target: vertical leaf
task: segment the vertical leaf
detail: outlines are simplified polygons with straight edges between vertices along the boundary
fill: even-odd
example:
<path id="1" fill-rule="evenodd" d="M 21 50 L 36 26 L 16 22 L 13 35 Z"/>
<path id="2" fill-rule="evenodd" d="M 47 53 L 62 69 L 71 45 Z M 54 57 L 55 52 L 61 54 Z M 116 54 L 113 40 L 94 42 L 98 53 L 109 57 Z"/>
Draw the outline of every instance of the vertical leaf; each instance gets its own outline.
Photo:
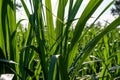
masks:
<path id="1" fill-rule="evenodd" d="M 60 55 L 53 55 L 50 59 L 50 63 L 48 76 L 48 80 L 55 80 L 54 76 L 55 74 L 54 70 L 55 72 L 56 68 L 55 70 L 55 64 L 59 56 Z"/>
<path id="2" fill-rule="evenodd" d="M 69 64 L 70 66 L 72 61 L 71 60 L 73 60 L 71 51 L 72 51 L 75 46 L 77 46 L 77 42 L 79 39 L 82 33 L 86 23 L 88 20 L 99 6 L 103 0 L 90 0 L 90 1 L 83 12 L 77 23 L 75 27 L 75 30 L 73 34 L 73 39 L 72 37 L 70 48 L 68 54 L 69 52 L 69 56 L 68 56 L 70 60 L 69 60 Z"/>
<path id="3" fill-rule="evenodd" d="M 55 41 L 54 42 L 55 38 L 55 34 L 53 21 L 52 10 L 51 0 L 45 0 L 46 10 L 46 17 L 47 25 L 46 23 L 48 30 L 47 28 L 48 32 L 48 35 L 47 33 L 49 42 L 50 48 L 51 48 L 53 44 Z"/>
<path id="4" fill-rule="evenodd" d="M 3 4 L 2 5 L 3 1 L 4 0 L 1 0 L 0 3 L 0 39 L 1 37 L 0 42 L 0 47 L 3 51 L 3 54 L 1 53 L 3 55 L 6 57 L 5 49 L 5 45 L 4 42 L 5 44 L 4 40 L 4 36 L 3 32 L 4 34 L 2 24 L 3 24 L 2 21 L 2 10 L 3 6 L 2 8 Z"/>

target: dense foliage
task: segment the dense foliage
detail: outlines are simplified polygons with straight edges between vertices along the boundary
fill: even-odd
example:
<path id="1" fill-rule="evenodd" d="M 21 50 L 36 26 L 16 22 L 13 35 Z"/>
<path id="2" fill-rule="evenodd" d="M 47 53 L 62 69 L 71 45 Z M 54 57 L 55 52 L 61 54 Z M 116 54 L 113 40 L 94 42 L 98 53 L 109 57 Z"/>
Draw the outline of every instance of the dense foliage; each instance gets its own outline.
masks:
<path id="1" fill-rule="evenodd" d="M 52 11 L 51 0 L 30 0 L 31 5 L 33 13 L 34 14 L 30 14 L 30 13 L 24 1 L 25 0 L 20 0 L 23 6 L 25 11 L 28 18 L 28 28 L 24 29 L 19 23 L 25 20 L 23 19 L 16 23 L 16 6 L 14 0 L 0 0 L 0 74 L 9 73 L 15 74 L 14 80 L 70 80 L 89 79 L 94 80 L 98 79 L 102 80 L 115 79 L 119 78 L 120 69 L 119 71 L 120 65 L 119 67 L 120 61 L 120 49 L 119 51 L 120 45 L 120 39 L 119 37 L 120 33 L 120 29 L 116 27 L 120 25 L 120 17 L 116 18 L 114 21 L 107 25 L 102 28 L 97 25 L 96 27 L 95 23 L 104 12 L 112 5 L 113 1 L 107 5 L 105 9 L 104 9 L 91 25 L 87 26 L 86 25 L 87 22 L 104 0 L 90 0 L 83 12 L 78 21 L 73 27 L 72 23 L 76 20 L 75 17 L 83 1 L 84 0 L 75 0 L 75 4 L 73 0 L 59 0 L 58 5 L 56 20 L 55 25 L 54 23 Z M 67 3 L 69 6 L 68 14 L 67 21 L 65 21 L 65 13 Z M 43 5 L 43 1 L 46 3 Z"/>
<path id="2" fill-rule="evenodd" d="M 114 15 L 116 15 L 120 16 L 120 0 L 115 0 L 114 6 L 115 7 L 111 9 L 111 13 Z"/>

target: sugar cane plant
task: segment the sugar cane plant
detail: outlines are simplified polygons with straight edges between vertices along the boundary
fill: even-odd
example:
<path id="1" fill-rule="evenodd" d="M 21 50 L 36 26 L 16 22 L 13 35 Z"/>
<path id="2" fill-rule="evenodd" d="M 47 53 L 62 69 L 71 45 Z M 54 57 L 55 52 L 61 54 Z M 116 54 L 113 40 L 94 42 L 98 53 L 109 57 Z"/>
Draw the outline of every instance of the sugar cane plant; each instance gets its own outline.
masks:
<path id="1" fill-rule="evenodd" d="M 114 1 L 114 0 L 106 6 L 100 14 L 100 15 L 95 17 L 97 18 L 95 20 L 89 27 L 85 27 L 87 22 L 92 16 L 93 14 L 98 8 L 104 0 L 89 0 L 89 2 L 86 7 L 83 11 L 81 16 L 78 18 L 78 22 L 74 26 L 72 29 L 72 24 L 74 21 L 79 9 L 80 8 L 83 1 L 84 0 L 58 0 L 58 6 L 56 20 L 54 25 L 53 15 L 55 17 L 54 13 L 52 11 L 52 7 L 51 0 L 29 0 L 30 4 L 31 4 L 32 14 L 30 14 L 28 7 L 24 0 L 20 0 L 26 13 L 28 20 L 28 28 L 24 30 L 23 29 L 23 28 L 20 24 L 21 21 L 24 21 L 24 19 L 16 23 L 16 9 L 15 0 L 0 0 L 0 66 L 0 74 L 7 73 L 11 73 L 15 74 L 14 79 L 17 80 L 67 80 L 88 79 L 85 75 L 89 74 L 91 80 L 97 79 L 105 80 L 117 78 L 119 76 L 118 73 L 120 72 L 119 67 L 120 60 L 119 59 L 119 53 L 118 49 L 120 45 L 119 39 L 112 45 L 114 39 L 117 38 L 119 34 L 116 33 L 116 27 L 120 25 L 120 17 L 117 18 L 103 29 L 101 31 L 101 28 L 96 28 L 94 24 L 105 11 L 111 6 Z M 67 18 L 67 21 L 65 21 L 65 15 L 66 7 L 67 3 L 69 6 Z M 113 37 L 111 32 L 109 31 L 113 30 L 114 29 L 115 38 L 112 38 Z M 112 70 L 116 71 L 113 76 L 111 73 Z M 111 62 L 112 60 L 116 61 L 112 63 Z M 89 68 L 86 71 L 85 68 Z M 117 54 L 112 54 L 112 53 L 116 53 Z M 111 45 L 108 44 L 111 43 Z M 111 39 L 109 40 L 110 37 Z"/>

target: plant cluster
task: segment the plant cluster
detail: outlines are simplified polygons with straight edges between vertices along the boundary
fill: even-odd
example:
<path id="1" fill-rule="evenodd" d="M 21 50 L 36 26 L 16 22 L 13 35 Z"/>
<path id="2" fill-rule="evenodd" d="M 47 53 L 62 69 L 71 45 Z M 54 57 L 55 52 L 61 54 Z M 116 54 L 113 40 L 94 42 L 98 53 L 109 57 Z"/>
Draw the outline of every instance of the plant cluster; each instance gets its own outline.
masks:
<path id="1" fill-rule="evenodd" d="M 51 0 L 29 0 L 32 8 L 33 14 L 30 14 L 27 6 L 24 1 L 25 0 L 20 0 L 28 18 L 28 28 L 24 30 L 20 24 L 25 19 L 23 19 L 16 23 L 16 5 L 14 0 L 0 0 L 0 74 L 7 73 L 11 73 L 15 74 L 14 79 L 17 80 L 70 80 L 89 79 L 93 80 L 100 79 L 102 80 L 115 79 L 119 78 L 120 68 L 119 64 L 120 62 L 119 54 L 120 50 L 119 49 L 120 47 L 119 28 L 115 28 L 120 25 L 120 17 L 116 18 L 114 21 L 107 25 L 102 29 L 99 27 L 95 27 L 95 23 L 104 12 L 113 4 L 114 0 L 106 6 L 100 14 L 96 18 L 94 22 L 88 27 L 85 26 L 87 22 L 104 0 L 90 0 L 79 19 L 78 20 L 76 26 L 75 24 L 73 29 L 71 26 L 75 19 L 75 17 L 83 1 L 84 0 L 59 0 L 55 25 L 54 24 Z M 67 3 L 69 6 L 68 14 L 67 21 L 65 21 L 65 13 Z"/>

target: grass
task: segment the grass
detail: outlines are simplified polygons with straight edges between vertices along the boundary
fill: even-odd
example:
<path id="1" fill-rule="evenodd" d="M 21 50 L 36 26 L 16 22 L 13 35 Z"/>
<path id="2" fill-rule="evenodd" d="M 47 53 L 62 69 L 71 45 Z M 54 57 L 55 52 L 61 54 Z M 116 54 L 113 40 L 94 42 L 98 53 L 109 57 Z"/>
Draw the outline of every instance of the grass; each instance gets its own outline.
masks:
<path id="1" fill-rule="evenodd" d="M 0 3 L 0 38 L 1 36 L 0 45 L 0 60 L 1 65 L 0 68 L 0 74 L 7 73 L 11 73 L 15 74 L 14 79 L 17 80 L 21 79 L 22 80 L 41 80 L 39 79 L 46 80 L 71 80 L 82 79 L 84 78 L 93 80 L 99 78 L 100 80 L 104 80 L 118 78 L 119 76 L 119 62 L 120 64 L 119 55 L 119 43 L 120 45 L 119 38 L 119 28 L 115 28 L 120 25 L 120 17 L 117 18 L 107 26 L 105 26 L 105 28 L 101 30 L 101 28 L 95 26 L 94 24 L 105 11 L 111 6 L 114 1 L 113 1 L 107 5 L 105 9 L 101 12 L 99 16 L 97 16 L 95 21 L 88 27 L 86 27 L 86 24 L 93 14 L 101 4 L 104 0 L 90 0 L 79 19 L 77 23 L 74 27 L 74 29 L 70 28 L 73 26 L 71 26 L 80 7 L 83 0 L 76 0 L 74 5 L 73 0 L 67 1 L 69 0 L 59 0 L 55 25 L 54 26 L 52 7 L 51 0 L 45 0 L 45 5 L 43 5 L 43 0 L 35 0 L 31 3 L 31 7 L 33 4 L 33 14 L 30 14 L 30 13 L 24 1 L 25 0 L 21 0 L 21 2 L 23 6 L 29 21 L 28 24 L 28 29 L 24 30 L 20 24 L 21 21 L 24 21 L 24 19 L 19 21 L 20 22 L 16 23 L 16 9 L 15 2 L 12 0 L 1 0 Z M 69 8 L 68 13 L 67 20 L 65 23 L 65 8 L 67 4 L 69 4 Z M 12 60 L 13 64 L 9 62 Z M 45 12 L 44 10 L 45 7 Z"/>
<path id="2" fill-rule="evenodd" d="M 112 79 L 118 76 L 119 73 L 118 73 L 116 72 L 119 72 L 118 69 L 119 71 L 119 63 L 115 63 L 119 61 L 118 58 L 119 48 L 118 50 L 119 40 L 119 28 L 116 29 L 107 34 L 102 38 L 91 52 L 91 53 L 82 64 L 82 67 L 78 68 L 79 71 L 77 75 L 80 75 L 76 77 L 83 78 L 84 78 L 92 80 L 96 78 L 97 79 L 102 79 L 102 80 L 106 78 L 107 79 Z M 84 37 L 80 42 L 81 42 L 81 41 L 85 43 L 79 43 L 80 47 L 79 51 L 80 53 L 82 48 L 83 49 L 85 45 L 83 44 L 87 44 L 90 39 L 91 41 L 91 38 L 93 38 L 98 30 L 100 31 L 100 29 L 92 28 L 88 30 L 87 28 L 87 32 L 88 31 L 86 35 L 84 35 L 85 39 Z M 114 69 L 113 70 L 109 70 L 112 68 L 114 67 Z M 115 34 L 114 37 L 113 39 L 113 34 Z M 114 46 L 113 48 L 113 45 L 116 45 L 116 47 Z M 79 66 L 79 61 L 78 64 Z M 118 74 L 116 75 L 116 73 Z"/>

